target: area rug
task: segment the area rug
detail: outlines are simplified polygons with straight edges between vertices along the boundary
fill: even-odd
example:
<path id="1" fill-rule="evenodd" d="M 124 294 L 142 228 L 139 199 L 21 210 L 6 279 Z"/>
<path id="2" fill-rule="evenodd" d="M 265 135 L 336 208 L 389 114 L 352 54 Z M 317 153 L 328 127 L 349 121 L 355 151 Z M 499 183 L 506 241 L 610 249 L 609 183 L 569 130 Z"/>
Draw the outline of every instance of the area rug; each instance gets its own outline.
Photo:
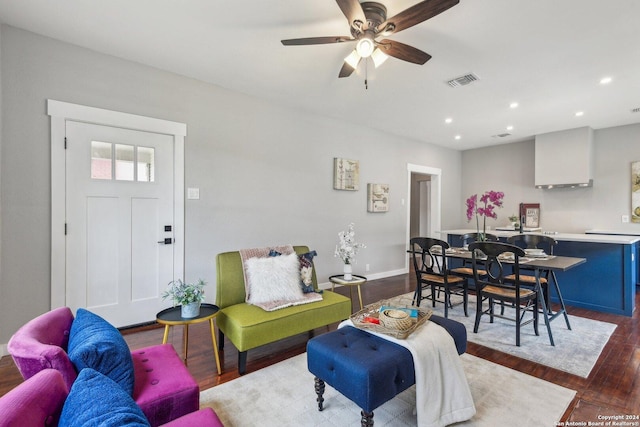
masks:
<path id="1" fill-rule="evenodd" d="M 449 318 L 465 324 L 469 341 L 528 360 L 585 378 L 589 375 L 604 347 L 618 325 L 569 315 L 569 321 L 572 329 L 568 330 L 563 316 L 559 316 L 550 323 L 555 346 L 551 346 L 548 333 L 542 315 L 539 319 L 539 336 L 535 335 L 532 323 L 521 328 L 521 347 L 515 346 L 515 325 L 512 321 L 496 318 L 491 325 L 488 315 L 483 315 L 479 327 L 478 333 L 473 332 L 475 319 L 476 301 L 475 294 L 469 297 L 468 313 L 470 317 L 465 317 L 462 305 L 458 305 L 449 310 Z M 408 293 L 397 298 L 409 306 L 414 293 Z M 435 314 L 443 316 L 443 304 L 438 302 L 433 310 Z M 424 300 L 420 306 L 431 308 L 431 300 Z M 505 315 L 512 315 L 513 309 L 506 308 Z M 455 305 L 462 297 L 452 296 Z"/>
<path id="2" fill-rule="evenodd" d="M 360 409 L 355 404 L 327 385 L 324 395 L 324 411 L 318 411 L 313 376 L 307 369 L 306 353 L 201 392 L 200 399 L 201 407 L 212 407 L 226 427 L 261 426 L 294 426 L 298 427 L 315 426 L 360 426 Z M 521 427 L 556 426 L 577 392 L 464 353 L 461 357 L 477 411 L 472 419 L 454 425 L 469 427 L 489 427 L 517 425 Z M 373 411 L 375 426 L 415 426 L 415 385 Z"/>

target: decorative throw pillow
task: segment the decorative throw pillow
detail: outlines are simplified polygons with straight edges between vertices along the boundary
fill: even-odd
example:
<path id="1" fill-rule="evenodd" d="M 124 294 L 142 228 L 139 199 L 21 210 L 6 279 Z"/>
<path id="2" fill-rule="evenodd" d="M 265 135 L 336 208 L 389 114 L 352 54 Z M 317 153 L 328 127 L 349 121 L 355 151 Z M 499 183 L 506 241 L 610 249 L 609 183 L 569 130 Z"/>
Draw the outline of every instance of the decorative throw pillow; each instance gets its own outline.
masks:
<path id="1" fill-rule="evenodd" d="M 313 260 L 314 256 L 317 256 L 317 252 L 314 250 L 307 253 L 299 255 L 300 275 L 300 285 L 303 293 L 308 293 L 315 292 L 315 290 L 312 278 L 313 276 Z"/>
<path id="2" fill-rule="evenodd" d="M 149 422 L 140 408 L 131 397 L 117 384 L 109 378 L 90 368 L 82 369 L 73 384 L 63 407 L 58 427 L 91 427 L 95 426 L 114 427 L 126 426 L 133 427 L 150 427 Z"/>
<path id="3" fill-rule="evenodd" d="M 129 349 L 120 332 L 108 322 L 99 316 L 84 309 L 80 308 L 77 312 L 70 331 L 68 349 L 68 356 L 78 372 L 86 368 L 91 368 L 105 375 L 117 383 L 131 396 L 133 395 L 134 381 L 133 360 Z"/>
<path id="4" fill-rule="evenodd" d="M 273 249 L 270 249 L 269 252 L 268 256 L 270 257 L 281 256 L 282 254 L 282 253 L 277 251 Z"/>
<path id="5" fill-rule="evenodd" d="M 303 295 L 299 284 L 300 280 L 299 264 L 298 257 L 295 253 L 273 257 L 257 258 L 257 257 L 246 260 L 247 273 L 250 281 L 250 296 L 247 302 L 251 304 L 258 304 L 281 300 L 290 301 L 301 299 Z"/>

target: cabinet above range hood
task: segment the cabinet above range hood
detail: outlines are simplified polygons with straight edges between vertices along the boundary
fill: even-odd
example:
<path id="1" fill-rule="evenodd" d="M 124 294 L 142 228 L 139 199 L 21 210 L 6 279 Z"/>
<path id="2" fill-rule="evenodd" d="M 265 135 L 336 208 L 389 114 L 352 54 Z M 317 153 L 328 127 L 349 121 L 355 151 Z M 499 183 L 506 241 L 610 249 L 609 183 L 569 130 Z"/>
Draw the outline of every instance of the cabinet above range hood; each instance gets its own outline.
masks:
<path id="1" fill-rule="evenodd" d="M 544 188 L 591 187 L 593 182 L 593 130 L 589 127 L 580 128 L 538 135 L 535 139 L 535 188 Z"/>

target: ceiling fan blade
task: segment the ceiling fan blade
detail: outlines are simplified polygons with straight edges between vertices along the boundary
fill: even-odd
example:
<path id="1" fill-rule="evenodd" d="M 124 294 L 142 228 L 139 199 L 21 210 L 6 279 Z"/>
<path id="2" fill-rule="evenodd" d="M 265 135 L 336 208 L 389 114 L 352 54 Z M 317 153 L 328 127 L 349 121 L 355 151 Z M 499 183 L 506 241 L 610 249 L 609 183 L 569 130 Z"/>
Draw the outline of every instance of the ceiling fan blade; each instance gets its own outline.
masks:
<path id="1" fill-rule="evenodd" d="M 354 21 L 358 21 L 365 25 L 366 21 L 365 14 L 359 1 L 357 0 L 336 0 L 338 5 L 349 22 L 350 25 L 352 25 Z"/>
<path id="2" fill-rule="evenodd" d="M 355 70 L 352 66 L 345 61 L 339 73 L 339 78 L 349 77 Z"/>
<path id="3" fill-rule="evenodd" d="M 340 36 L 327 36 L 323 37 L 316 37 L 302 38 L 281 40 L 281 43 L 286 46 L 293 45 L 309 45 L 324 44 L 339 43 L 351 41 L 356 41 L 352 37 Z"/>
<path id="4" fill-rule="evenodd" d="M 427 62 L 431 57 L 430 55 L 416 48 L 399 42 L 387 39 L 384 39 L 379 42 L 377 47 L 382 50 L 382 52 L 390 56 L 409 62 L 421 65 Z"/>
<path id="5" fill-rule="evenodd" d="M 377 27 L 378 31 L 386 31 L 386 35 L 398 32 L 413 26 L 433 17 L 445 11 L 459 3 L 459 0 L 425 0 L 388 19 Z"/>

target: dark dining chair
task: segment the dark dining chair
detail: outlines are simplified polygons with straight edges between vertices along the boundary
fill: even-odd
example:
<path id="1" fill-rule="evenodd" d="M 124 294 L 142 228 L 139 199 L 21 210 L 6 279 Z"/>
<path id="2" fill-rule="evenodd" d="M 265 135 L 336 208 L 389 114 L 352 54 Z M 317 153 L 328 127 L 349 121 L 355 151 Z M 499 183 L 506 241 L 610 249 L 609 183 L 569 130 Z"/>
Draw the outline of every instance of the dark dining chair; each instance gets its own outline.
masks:
<path id="1" fill-rule="evenodd" d="M 543 249 L 546 255 L 554 256 L 554 248 L 558 243 L 553 237 L 536 234 L 518 234 L 508 238 L 508 242 L 525 249 Z M 555 272 L 551 270 L 542 270 L 539 272 L 540 278 L 540 282 L 548 313 L 552 314 L 552 308 L 550 302 L 549 284 L 552 282 L 560 301 L 560 303 L 565 314 L 565 321 L 569 330 L 571 329 L 565 306 L 559 290 L 557 278 Z M 521 282 L 535 287 L 536 281 L 535 275 L 520 275 Z M 524 266 L 520 270 L 530 270 Z M 513 279 L 512 275 L 507 278 Z"/>
<path id="2" fill-rule="evenodd" d="M 556 240 L 548 236 L 532 234 L 518 234 L 509 237 L 507 240 L 508 243 L 515 245 L 524 249 L 542 249 L 548 255 L 553 255 L 553 249 L 557 242 Z M 545 296 L 547 293 L 547 286 L 550 273 L 549 269 L 541 272 L 540 281 L 545 291 Z M 535 277 L 531 275 L 521 275 L 520 280 L 525 283 L 535 284 Z M 524 266 L 522 270 L 527 269 Z"/>
<path id="3" fill-rule="evenodd" d="M 495 316 L 516 322 L 516 346 L 520 346 L 520 338 L 521 326 L 533 322 L 535 335 L 539 335 L 538 326 L 538 292 L 530 287 L 523 287 L 520 280 L 520 257 L 526 255 L 522 249 L 514 245 L 497 242 L 474 242 L 469 245 L 469 249 L 472 253 L 472 263 L 475 277 L 477 302 L 474 329 L 474 333 L 478 333 L 481 318 L 484 314 L 488 314 L 492 324 Z M 512 317 L 502 314 L 495 314 L 494 309 L 495 302 L 512 304 L 516 316 Z M 507 270 L 513 268 L 514 280 L 506 280 Z M 478 271 L 482 268 L 487 272 L 486 276 L 481 276 Z M 524 318 L 527 313 L 532 313 L 531 318 L 525 321 Z M 488 308 L 484 308 L 484 301 L 488 301 Z"/>
<path id="4" fill-rule="evenodd" d="M 468 283 L 466 278 L 450 275 L 447 266 L 446 250 L 449 249 L 449 244 L 445 241 L 433 238 L 415 237 L 410 240 L 410 246 L 417 282 L 413 300 L 413 305 L 420 306 L 422 299 L 430 299 L 434 308 L 437 302 L 444 302 L 444 317 L 448 318 L 448 310 L 453 307 L 451 300 L 451 295 L 461 295 L 465 316 L 468 316 Z M 444 301 L 437 298 L 436 291 L 444 293 Z M 423 295 L 424 290 L 429 290 L 429 294 Z"/>

